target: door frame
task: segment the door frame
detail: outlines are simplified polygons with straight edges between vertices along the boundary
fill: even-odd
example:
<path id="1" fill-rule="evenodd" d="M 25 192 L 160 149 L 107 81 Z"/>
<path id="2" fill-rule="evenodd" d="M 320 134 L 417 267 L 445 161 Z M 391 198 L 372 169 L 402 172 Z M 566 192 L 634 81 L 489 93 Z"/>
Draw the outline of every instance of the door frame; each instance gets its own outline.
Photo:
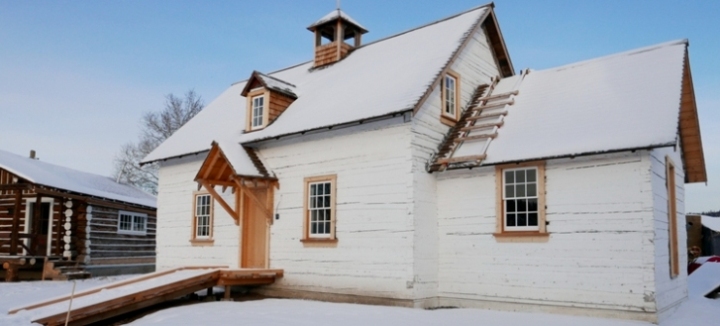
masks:
<path id="1" fill-rule="evenodd" d="M 50 256 L 52 247 L 53 222 L 54 212 L 54 198 L 43 197 L 41 200 L 41 203 L 49 203 L 50 205 L 48 221 L 48 230 L 46 248 L 45 256 Z M 30 207 L 37 202 L 37 198 L 27 198 L 25 201 L 25 218 L 24 233 L 27 234 L 29 233 L 32 222 L 33 216 L 30 215 Z M 27 246 L 30 239 L 23 239 L 23 243 Z M 23 248 L 23 255 L 25 256 L 28 254 L 25 248 Z"/>

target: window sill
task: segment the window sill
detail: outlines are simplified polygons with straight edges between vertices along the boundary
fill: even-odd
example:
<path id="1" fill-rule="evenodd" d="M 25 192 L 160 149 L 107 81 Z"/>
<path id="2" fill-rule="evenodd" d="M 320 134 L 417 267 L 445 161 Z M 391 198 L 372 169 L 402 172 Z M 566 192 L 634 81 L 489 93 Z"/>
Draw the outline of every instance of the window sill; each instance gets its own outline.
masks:
<path id="1" fill-rule="evenodd" d="M 213 246 L 214 244 L 214 239 L 193 239 L 188 241 L 193 245 L 191 246 Z"/>
<path id="2" fill-rule="evenodd" d="M 307 246 L 316 247 L 336 247 L 338 242 L 337 238 L 332 239 L 328 238 L 307 238 L 305 239 L 301 239 L 300 242 L 302 242 L 304 246 L 309 247 Z"/>
<path id="3" fill-rule="evenodd" d="M 457 124 L 458 120 L 458 119 L 444 115 L 441 115 L 440 122 L 448 126 L 453 127 Z"/>
<path id="4" fill-rule="evenodd" d="M 547 242 L 549 239 L 549 233 L 545 232 L 533 231 L 508 231 L 500 233 L 492 233 L 498 242 Z"/>

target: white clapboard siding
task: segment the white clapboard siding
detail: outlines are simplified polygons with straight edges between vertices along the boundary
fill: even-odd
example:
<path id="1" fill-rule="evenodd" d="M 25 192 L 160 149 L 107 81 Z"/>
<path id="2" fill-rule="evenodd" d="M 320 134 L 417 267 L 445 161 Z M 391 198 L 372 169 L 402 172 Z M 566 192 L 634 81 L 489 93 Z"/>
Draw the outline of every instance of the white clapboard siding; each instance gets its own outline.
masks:
<path id="1" fill-rule="evenodd" d="M 444 173 L 438 177 L 439 245 L 439 296 L 452 299 L 485 300 L 512 303 L 524 303 L 633 311 L 654 311 L 654 249 L 652 245 L 653 228 L 644 226 L 652 223 L 653 205 L 650 180 L 650 165 L 648 151 L 548 161 L 546 169 L 547 213 L 549 240 L 545 243 L 498 243 L 492 235 L 495 230 L 495 168 L 490 167 Z"/>
<path id="2" fill-rule="evenodd" d="M 655 273 L 656 293 L 655 297 L 660 320 L 670 314 L 674 308 L 687 297 L 687 288 L 686 284 L 687 272 L 687 237 L 684 204 L 684 172 L 682 159 L 680 155 L 680 146 L 678 142 L 677 148 L 662 148 L 653 150 L 650 156 L 652 165 L 651 170 L 654 203 L 653 210 L 655 258 Z M 675 164 L 676 196 L 678 243 L 680 274 L 674 278 L 670 277 L 669 235 L 668 224 L 668 195 L 666 185 L 666 156 L 670 158 Z"/>
<path id="3" fill-rule="evenodd" d="M 296 139 L 276 142 L 260 147 L 259 156 L 269 170 L 276 174 L 281 187 L 275 191 L 276 212 L 280 217 L 271 227 L 270 267 L 285 269 L 285 276 L 274 285 L 275 289 L 311 291 L 372 296 L 400 299 L 412 299 L 412 293 L 407 284 L 412 281 L 413 243 L 413 217 L 410 213 L 412 202 L 411 194 L 412 186 L 410 139 L 410 124 L 403 121 L 403 117 Z M 336 235 L 339 240 L 336 247 L 324 248 L 305 246 L 300 242 L 303 231 L 303 199 L 304 177 L 337 174 L 336 219 Z"/>
<path id="4" fill-rule="evenodd" d="M 239 228 L 234 221 L 219 204 L 214 203 L 213 234 L 215 243 L 211 246 L 192 246 L 190 242 L 192 232 L 193 206 L 193 192 L 197 190 L 197 184 L 193 180 L 207 154 L 200 154 L 166 161 L 162 163 L 159 174 L 158 210 L 157 231 L 157 269 L 161 269 L 192 265 L 224 265 L 232 267 L 239 267 Z M 222 196 L 230 205 L 234 205 L 234 197 L 229 190 Z M 220 187 L 215 190 L 220 191 Z"/>
<path id="5" fill-rule="evenodd" d="M 420 300 L 437 297 L 438 281 L 438 257 L 437 202 L 436 175 L 428 174 L 425 169 L 425 165 L 438 147 L 448 131 L 449 127 L 440 122 L 441 110 L 441 85 L 437 85 L 418 113 L 413 118 L 412 156 L 413 182 L 412 194 L 413 198 L 412 213 L 414 217 L 414 268 L 413 285 L 415 292 L 415 299 Z M 492 78 L 499 74 L 485 31 L 480 28 L 472 37 L 467 45 L 449 68 L 460 75 L 460 102 L 463 110 L 471 98 L 478 85 L 489 84 Z"/>

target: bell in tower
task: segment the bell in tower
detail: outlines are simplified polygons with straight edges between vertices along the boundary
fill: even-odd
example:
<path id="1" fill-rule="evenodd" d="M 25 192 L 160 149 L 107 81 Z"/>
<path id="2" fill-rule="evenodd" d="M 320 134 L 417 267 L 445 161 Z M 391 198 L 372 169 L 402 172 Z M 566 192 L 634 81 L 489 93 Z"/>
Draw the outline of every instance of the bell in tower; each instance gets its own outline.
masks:
<path id="1" fill-rule="evenodd" d="M 315 58 L 313 68 L 324 66 L 334 63 L 341 60 L 349 54 L 351 50 L 361 45 L 361 36 L 368 31 L 361 25 L 340 9 L 339 8 L 329 13 L 319 20 L 308 27 L 309 30 L 315 33 Z M 349 43 L 345 41 L 355 38 Z"/>

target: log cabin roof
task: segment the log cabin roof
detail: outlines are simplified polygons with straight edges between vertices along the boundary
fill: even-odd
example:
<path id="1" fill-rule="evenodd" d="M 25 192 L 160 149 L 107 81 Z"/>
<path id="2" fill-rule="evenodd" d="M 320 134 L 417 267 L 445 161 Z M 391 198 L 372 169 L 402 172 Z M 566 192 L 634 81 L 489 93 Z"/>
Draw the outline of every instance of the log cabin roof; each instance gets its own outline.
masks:
<path id="1" fill-rule="evenodd" d="M 313 69 L 313 60 L 266 75 L 297 87 L 292 91 L 299 96 L 272 124 L 261 130 L 243 134 L 241 126 L 245 126 L 245 98 L 240 96 L 248 81 L 236 82 L 196 116 L 145 158 L 143 163 L 148 163 L 208 151 L 213 141 L 221 139 L 225 142 L 246 143 L 314 130 L 318 130 L 342 124 L 367 120 L 411 111 L 418 105 L 471 33 L 490 17 L 494 19 L 491 5 L 486 5 L 392 36 L 358 47 L 343 60 L 323 69 Z M 501 56 L 506 59 L 505 75 L 512 75 L 512 66 L 506 53 Z M 494 29 L 495 33 L 490 39 L 502 40 L 498 29 Z"/>
<path id="2" fill-rule="evenodd" d="M 156 197 L 134 187 L 118 183 L 108 177 L 84 172 L 17 155 L 0 149 L 0 167 L 17 176 L 31 183 L 71 192 L 148 207 L 156 208 Z"/>
<path id="3" fill-rule="evenodd" d="M 707 182 L 687 51 L 687 40 L 679 40 L 555 68 L 535 71 L 527 71 L 520 75 L 502 79 L 479 99 L 489 99 L 477 105 L 470 103 L 471 109 L 459 124 L 460 128 L 450 131 L 429 170 L 440 171 L 449 166 L 464 167 L 506 163 L 611 152 L 681 145 L 687 182 Z M 503 113 L 484 120 L 474 119 L 471 114 L 474 106 L 479 114 L 490 116 L 494 113 Z M 467 127 L 479 120 L 486 124 L 488 128 Z M 481 137 L 486 134 L 494 137 Z"/>

